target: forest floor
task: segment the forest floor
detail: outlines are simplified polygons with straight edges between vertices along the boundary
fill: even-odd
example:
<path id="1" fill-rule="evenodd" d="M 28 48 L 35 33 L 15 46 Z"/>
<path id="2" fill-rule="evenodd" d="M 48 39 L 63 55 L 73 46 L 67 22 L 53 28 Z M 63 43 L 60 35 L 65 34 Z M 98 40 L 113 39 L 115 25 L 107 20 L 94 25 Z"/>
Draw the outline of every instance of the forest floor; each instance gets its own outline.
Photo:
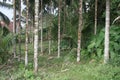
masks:
<path id="1" fill-rule="evenodd" d="M 105 65 L 101 63 L 97 63 L 93 61 L 88 63 L 78 63 L 71 61 L 68 60 L 70 59 L 66 59 L 62 57 L 60 59 L 52 57 L 44 56 L 40 56 L 39 59 L 39 65 L 38 74 L 36 75 L 34 75 L 33 68 L 33 61 L 30 61 L 27 68 L 24 68 L 24 62 L 19 62 L 16 60 L 14 60 L 14 62 L 4 65 L 3 66 L 0 70 L 0 80 L 120 80 L 120 67 L 109 65 Z"/>
<path id="2" fill-rule="evenodd" d="M 28 67 L 25 68 L 24 65 L 24 56 L 23 58 L 21 61 L 18 61 L 18 59 L 11 58 L 6 64 L 0 65 L 0 80 L 120 80 L 120 67 L 111 65 L 109 64 L 103 64 L 101 60 L 98 61 L 94 59 L 91 59 L 88 61 L 84 59 L 82 59 L 80 63 L 77 63 L 75 58 L 67 53 L 67 50 L 65 53 L 67 54 L 62 54 L 60 58 L 58 59 L 56 54 L 54 55 L 55 54 L 47 55 L 49 54 L 40 55 L 38 56 L 39 60 L 39 64 L 38 65 L 39 67 L 37 75 L 34 75 L 33 68 L 33 52 L 29 51 L 29 60 Z M 24 54 L 22 55 L 23 57 L 24 55 Z"/>

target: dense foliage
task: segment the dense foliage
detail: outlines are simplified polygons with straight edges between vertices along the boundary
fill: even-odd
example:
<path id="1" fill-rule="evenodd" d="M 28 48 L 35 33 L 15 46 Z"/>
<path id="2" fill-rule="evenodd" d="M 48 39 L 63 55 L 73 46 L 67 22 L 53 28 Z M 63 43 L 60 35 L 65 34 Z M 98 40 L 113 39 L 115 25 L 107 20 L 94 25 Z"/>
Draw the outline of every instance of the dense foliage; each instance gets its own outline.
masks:
<path id="1" fill-rule="evenodd" d="M 7 29 L 5 28 L 0 28 L 0 63 L 1 63 L 5 62 L 8 58 L 10 54 L 9 55 L 10 47 L 12 44 L 12 39 L 13 37 L 11 33 L 8 33 Z"/>
<path id="2" fill-rule="evenodd" d="M 34 65 L 33 58 L 34 52 L 33 45 L 34 45 L 33 41 L 34 37 L 33 37 L 35 25 L 34 21 L 35 17 L 35 0 L 29 0 L 29 22 L 30 27 L 27 32 L 24 28 L 22 29 L 20 34 L 14 34 L 10 33 L 4 28 L 2 29 L 0 25 L 0 64 L 6 63 L 4 68 L 4 64 L 2 67 L 0 65 L 0 69 L 4 69 L 0 72 L 0 79 L 3 80 L 9 80 L 7 79 L 14 80 L 24 80 L 22 79 L 29 80 L 119 80 L 120 78 L 120 68 L 119 70 L 120 64 L 120 19 L 116 19 L 120 14 L 120 0 L 111 0 L 110 7 L 110 34 L 109 39 L 110 37 L 110 43 L 109 48 L 110 58 L 109 63 L 105 65 L 103 64 L 105 37 L 105 20 L 106 14 L 105 16 L 106 11 L 105 6 L 106 8 L 106 1 L 104 0 L 98 0 L 97 25 L 97 33 L 98 34 L 94 35 L 95 15 L 95 1 L 97 0 L 83 0 L 83 24 L 81 34 L 81 56 L 81 61 L 80 63 L 76 63 L 77 43 L 78 37 L 79 15 L 79 0 L 61 0 L 60 5 L 60 39 L 60 43 L 61 57 L 56 59 L 58 47 L 57 40 L 58 42 L 58 23 L 59 19 L 58 12 L 58 1 L 60 0 L 43 0 L 42 10 L 41 11 L 41 6 L 39 6 L 39 27 L 40 25 L 38 36 L 39 34 L 39 43 L 41 39 L 41 24 L 43 24 L 43 51 L 42 55 L 40 52 L 41 48 L 40 47 L 41 43 L 38 48 L 39 55 L 37 56 L 38 58 L 39 72 L 36 76 L 33 71 Z M 16 47 L 17 57 L 14 59 L 10 57 L 14 55 L 10 52 L 13 47 L 14 44 L 11 43 L 15 40 L 17 45 Z M 24 66 L 24 62 L 23 61 L 25 60 L 24 55 L 25 51 L 27 52 L 28 50 L 28 63 L 29 63 L 27 67 Z M 26 17 L 27 9 L 25 8 L 22 12 L 22 16 Z M 20 55 L 18 51 L 18 47 L 21 47 L 21 54 Z M 25 33 L 27 33 L 29 38 L 28 37 L 28 42 L 26 41 L 26 37 Z M 21 37 L 21 46 L 19 44 L 18 46 L 19 40 Z M 49 51 L 49 47 L 50 47 L 51 54 L 48 55 Z M 26 6 L 26 0 L 23 0 L 23 2 Z M 25 40 L 27 45 L 28 49 L 29 50 L 26 49 Z M 18 8 L 19 2 L 18 4 L 18 0 L 16 3 Z M 40 0 L 39 5 L 41 5 L 41 0 Z M 51 45 L 49 46 L 49 42 L 51 42 Z M 21 60 L 20 62 L 15 59 Z M 8 23 L 8 22 L 4 20 L 4 22 Z M 41 17 L 41 13 L 42 15 L 43 13 L 42 18 Z M 0 4 L 1 6 L 1 2 L 0 0 Z M 10 59 L 9 61 L 7 60 Z M 11 69 L 8 68 L 10 67 Z"/>
<path id="3" fill-rule="evenodd" d="M 93 38 L 92 39 L 90 43 L 87 48 L 88 51 L 91 55 L 93 53 L 97 55 L 95 56 L 101 57 L 102 53 L 103 55 L 104 45 L 104 29 L 102 29 L 99 34 L 100 35 L 96 36 Z M 110 53 L 111 57 L 114 57 L 116 55 L 120 55 L 119 53 L 120 49 L 119 44 L 120 46 L 120 35 L 119 37 L 120 33 L 120 26 L 111 26 L 110 31 Z"/>

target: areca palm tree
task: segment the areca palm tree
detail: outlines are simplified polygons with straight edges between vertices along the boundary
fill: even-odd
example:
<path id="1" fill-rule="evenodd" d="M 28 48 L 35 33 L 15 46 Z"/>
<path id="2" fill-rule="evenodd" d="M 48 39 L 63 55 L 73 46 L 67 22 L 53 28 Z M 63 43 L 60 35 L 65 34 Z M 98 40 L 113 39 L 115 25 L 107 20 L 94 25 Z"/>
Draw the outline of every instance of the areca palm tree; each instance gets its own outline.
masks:
<path id="1" fill-rule="evenodd" d="M 19 61 L 21 57 L 21 0 L 19 0 L 19 12 L 18 10 L 19 14 L 19 27 L 18 25 L 19 29 L 19 40 L 18 38 L 19 42 L 19 54 L 20 56 Z"/>
<path id="2" fill-rule="evenodd" d="M 82 18 L 82 0 L 79 0 L 79 19 L 78 32 L 78 41 L 77 54 L 77 62 L 81 61 L 80 60 L 80 56 L 81 46 L 81 34 L 82 24 L 83 26 L 82 21 L 83 21 Z"/>
<path id="3" fill-rule="evenodd" d="M 35 0 L 35 23 L 34 36 L 34 72 L 37 73 L 38 69 L 38 34 L 39 22 L 38 18 L 39 12 L 39 0 Z"/>
<path id="4" fill-rule="evenodd" d="M 106 18 L 105 31 L 105 42 L 104 47 L 105 45 L 104 50 L 104 63 L 107 63 L 109 60 L 109 35 L 110 21 L 110 0 L 106 0 Z"/>
<path id="5" fill-rule="evenodd" d="M 16 0 L 13 0 L 13 10 L 14 8 L 13 13 L 14 13 L 13 16 L 13 27 L 14 39 L 14 44 L 13 48 L 14 58 L 16 57 L 16 43 L 15 39 L 17 38 L 15 37 L 16 31 Z"/>
<path id="6" fill-rule="evenodd" d="M 27 0 L 27 10 L 26 23 L 26 35 L 25 48 L 26 48 L 25 51 L 25 66 L 29 65 L 28 64 L 28 29 L 29 23 L 28 25 L 29 13 L 29 0 Z"/>
<path id="7" fill-rule="evenodd" d="M 41 22 L 41 29 L 40 27 L 41 33 L 41 54 L 43 54 L 43 15 L 42 11 L 43 7 L 42 8 L 43 4 L 43 0 L 41 0 L 41 18 L 40 16 Z"/>
<path id="8" fill-rule="evenodd" d="M 94 31 L 94 35 L 96 35 L 97 29 L 97 10 L 98 4 L 98 0 L 95 0 L 95 18 Z"/>
<path id="9" fill-rule="evenodd" d="M 49 56 L 51 53 L 51 31 L 52 21 L 52 17 L 50 17 L 50 21 L 49 32 L 48 31 L 49 35 Z M 52 16 L 52 8 L 53 4 L 52 6 L 53 1 L 51 0 L 50 1 L 50 13 Z"/>
<path id="10" fill-rule="evenodd" d="M 60 9 L 61 11 L 60 6 L 61 0 L 57 0 L 59 1 L 58 4 L 59 4 L 58 7 L 58 59 L 60 56 Z"/>

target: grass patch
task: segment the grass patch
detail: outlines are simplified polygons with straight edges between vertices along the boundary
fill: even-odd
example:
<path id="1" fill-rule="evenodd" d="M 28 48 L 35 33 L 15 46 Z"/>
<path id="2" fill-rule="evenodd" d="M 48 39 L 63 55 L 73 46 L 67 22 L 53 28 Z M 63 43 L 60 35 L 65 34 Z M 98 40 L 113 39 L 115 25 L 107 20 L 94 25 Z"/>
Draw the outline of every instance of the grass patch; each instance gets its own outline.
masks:
<path id="1" fill-rule="evenodd" d="M 29 63 L 27 68 L 26 69 L 24 65 L 24 61 L 23 59 L 20 63 L 17 59 L 11 59 L 11 63 L 6 64 L 3 66 L 4 65 L 0 65 L 4 67 L 0 68 L 0 80 L 120 80 L 120 70 L 119 66 L 114 66 L 110 64 L 104 65 L 106 64 L 101 63 L 101 60 L 99 60 L 99 61 L 95 59 L 93 60 L 85 60 L 85 58 L 80 58 L 82 59 L 80 63 L 76 63 L 76 59 L 75 51 L 62 51 L 61 53 L 61 57 L 59 58 L 57 58 L 57 55 L 55 51 L 50 55 L 48 55 L 48 51 L 46 51 L 46 53 L 38 56 L 39 64 L 38 74 L 36 75 L 34 75 L 33 68 L 33 51 L 31 45 L 29 44 L 29 53 L 28 60 L 29 58 Z M 24 45 L 22 45 L 22 56 L 24 59 Z M 47 48 L 47 41 L 45 45 Z"/>
<path id="2" fill-rule="evenodd" d="M 12 79 L 13 80 L 119 80 L 120 78 L 120 68 L 116 66 L 108 65 L 106 65 L 94 62 L 92 63 L 88 63 L 82 64 L 84 63 L 78 63 L 67 61 L 64 59 L 64 57 L 59 58 L 59 59 L 55 57 L 49 59 L 49 57 L 47 56 L 40 56 L 39 59 L 39 67 L 38 74 L 36 75 L 34 75 L 33 71 L 33 64 L 31 63 L 29 63 L 29 67 L 25 69 L 24 67 L 24 63 L 17 63 L 19 62 L 14 63 L 14 68 L 12 65 L 11 68 L 7 68 L 8 66 L 4 67 L 6 68 L 1 69 L 0 74 L 0 80 Z M 32 67 L 30 67 L 31 65 Z"/>

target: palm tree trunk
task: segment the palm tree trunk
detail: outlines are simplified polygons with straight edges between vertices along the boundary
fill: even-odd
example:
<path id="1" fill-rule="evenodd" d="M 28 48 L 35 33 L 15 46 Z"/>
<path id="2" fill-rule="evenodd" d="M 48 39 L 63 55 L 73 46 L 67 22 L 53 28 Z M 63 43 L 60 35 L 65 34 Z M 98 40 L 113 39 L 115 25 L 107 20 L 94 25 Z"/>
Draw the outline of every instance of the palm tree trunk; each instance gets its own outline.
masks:
<path id="1" fill-rule="evenodd" d="M 42 5 L 43 1 L 41 0 L 41 30 L 40 28 L 41 32 L 41 54 L 43 54 L 43 20 L 42 9 Z"/>
<path id="2" fill-rule="evenodd" d="M 64 21 L 63 25 L 64 23 L 63 29 L 63 33 L 62 33 L 64 36 L 66 29 L 66 1 L 64 0 Z"/>
<path id="3" fill-rule="evenodd" d="M 19 0 L 19 56 L 20 58 L 18 58 L 20 62 L 21 57 L 21 0 Z"/>
<path id="4" fill-rule="evenodd" d="M 35 15 L 33 13 L 32 17 L 33 15 L 32 26 L 32 46 L 34 46 L 34 32 L 35 20 Z"/>
<path id="5" fill-rule="evenodd" d="M 50 12 L 51 12 L 50 18 L 50 22 L 49 31 L 49 56 L 51 53 L 51 32 L 52 20 L 52 16 L 51 18 L 52 12 L 52 0 L 51 0 L 50 4 L 51 8 Z"/>
<path id="6" fill-rule="evenodd" d="M 28 24 L 29 14 L 29 0 L 27 0 L 27 8 L 26 13 L 27 11 L 26 22 L 26 34 L 25 47 L 25 66 L 29 65 L 28 64 L 28 30 L 29 22 Z"/>
<path id="7" fill-rule="evenodd" d="M 95 0 L 95 20 L 94 31 L 94 35 L 96 35 L 97 31 L 97 10 L 98 2 L 99 1 Z"/>
<path id="8" fill-rule="evenodd" d="M 51 53 L 51 25 L 52 23 L 50 21 L 49 32 L 49 56 Z"/>
<path id="9" fill-rule="evenodd" d="M 39 22 L 38 18 L 39 10 L 39 0 L 35 0 L 35 23 L 34 36 L 34 72 L 37 73 L 38 69 L 38 34 Z"/>
<path id="10" fill-rule="evenodd" d="M 60 5 L 61 0 L 59 0 L 58 13 L 58 59 L 60 56 L 60 10 L 61 12 L 60 7 L 61 3 Z"/>
<path id="11" fill-rule="evenodd" d="M 14 44 L 13 48 L 14 58 L 16 57 L 16 0 L 13 0 L 13 10 L 14 8 L 13 13 L 14 13 L 13 17 L 14 15 L 13 22 L 13 29 L 14 39 L 13 44 Z"/>
<path id="12" fill-rule="evenodd" d="M 110 0 L 106 0 L 106 19 L 105 32 L 105 42 L 104 47 L 105 45 L 104 50 L 104 63 L 107 63 L 109 60 L 109 35 L 110 21 Z"/>
<path id="13" fill-rule="evenodd" d="M 80 60 L 80 56 L 81 46 L 81 29 L 83 25 L 82 22 L 83 22 L 82 19 L 82 0 L 79 0 L 79 19 L 78 32 L 78 42 L 77 55 L 77 62 L 81 61 Z"/>

